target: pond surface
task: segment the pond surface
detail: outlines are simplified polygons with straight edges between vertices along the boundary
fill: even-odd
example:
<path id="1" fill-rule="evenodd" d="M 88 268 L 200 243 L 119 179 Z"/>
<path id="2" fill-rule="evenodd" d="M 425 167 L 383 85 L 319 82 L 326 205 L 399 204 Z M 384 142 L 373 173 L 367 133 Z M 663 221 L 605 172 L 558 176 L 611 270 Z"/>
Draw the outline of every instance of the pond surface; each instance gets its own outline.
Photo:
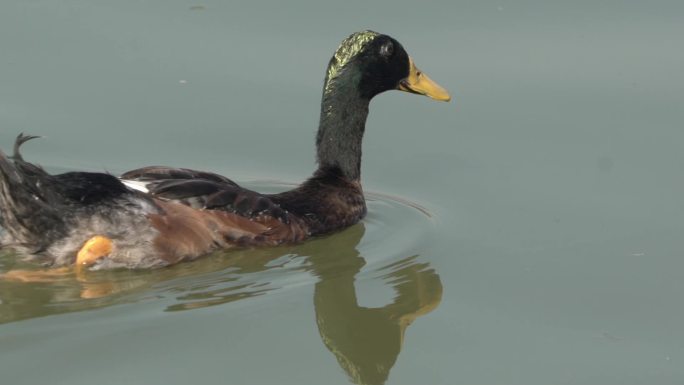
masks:
<path id="1" fill-rule="evenodd" d="M 0 3 L 0 145 L 6 152 L 21 131 L 46 137 L 25 146 L 25 157 L 53 171 L 92 170 L 118 173 L 144 165 L 159 164 L 215 171 L 258 191 L 281 191 L 308 177 L 314 168 L 314 141 L 324 69 L 341 38 L 367 27 L 397 37 L 424 72 L 453 93 L 449 105 L 395 91 L 374 99 L 364 141 L 363 178 L 370 213 L 363 222 L 344 231 L 295 246 L 218 253 L 198 261 L 153 271 L 60 272 L 41 282 L 0 281 L 0 370 L 4 383 L 23 384 L 675 384 L 684 383 L 684 204 L 684 73 L 684 3 L 675 1 L 636 2 L 442 1 L 422 4 L 405 1 L 288 2 L 11 0 Z M 15 269 L 41 270 L 7 253 L 0 254 L 0 273 Z"/>

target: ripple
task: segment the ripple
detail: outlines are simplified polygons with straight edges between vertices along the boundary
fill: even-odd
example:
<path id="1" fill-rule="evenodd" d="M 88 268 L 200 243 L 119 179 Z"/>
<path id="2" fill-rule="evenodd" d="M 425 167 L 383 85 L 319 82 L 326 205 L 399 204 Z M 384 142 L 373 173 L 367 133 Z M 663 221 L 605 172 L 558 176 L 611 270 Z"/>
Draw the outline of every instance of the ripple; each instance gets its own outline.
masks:
<path id="1" fill-rule="evenodd" d="M 217 306 L 283 292 L 298 287 L 315 285 L 323 276 L 340 275 L 353 271 L 359 283 L 380 279 L 391 285 L 390 272 L 404 269 L 406 264 L 418 264 L 416 258 L 431 238 L 435 224 L 433 214 L 423 205 L 404 198 L 370 191 L 367 195 L 368 215 L 362 222 L 339 233 L 313 239 L 301 244 L 269 248 L 234 250 L 218 253 L 190 263 L 185 263 L 158 270 L 89 272 L 85 277 L 77 277 L 72 271 L 61 274 L 50 281 L 29 283 L 0 280 L 0 323 L 54 314 L 100 308 L 116 304 L 146 301 L 156 302 L 166 311 L 174 312 Z M 259 191 L 274 192 L 290 188 L 291 184 L 264 181 L 250 183 L 246 186 Z M 20 265 L 12 254 L 4 253 L 0 255 L 0 273 L 17 267 L 38 270 L 35 266 Z"/>

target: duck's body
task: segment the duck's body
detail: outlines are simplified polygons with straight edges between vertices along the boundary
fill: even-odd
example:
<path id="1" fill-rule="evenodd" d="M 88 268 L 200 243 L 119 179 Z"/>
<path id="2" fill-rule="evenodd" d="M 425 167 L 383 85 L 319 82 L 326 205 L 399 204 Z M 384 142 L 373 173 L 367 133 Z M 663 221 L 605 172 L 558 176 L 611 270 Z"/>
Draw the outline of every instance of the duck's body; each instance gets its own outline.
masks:
<path id="1" fill-rule="evenodd" d="M 242 246 L 271 246 L 302 241 L 309 237 L 332 232 L 349 226 L 361 220 L 367 212 L 360 180 L 361 144 L 370 98 L 386 90 L 397 89 L 424 94 L 439 100 L 448 100 L 448 94 L 417 70 L 401 45 L 392 38 L 369 31 L 352 34 L 344 41 L 331 60 L 326 77 L 321 110 L 321 121 L 316 141 L 318 168 L 311 177 L 295 189 L 277 194 L 262 194 L 243 188 L 225 177 L 212 173 L 164 167 L 147 167 L 125 173 L 119 178 L 108 174 L 75 172 L 56 175 L 50 175 L 37 166 L 24 161 L 18 151 L 21 144 L 34 137 L 18 136 L 12 161 L 0 151 L 0 223 L 4 228 L 3 245 L 52 265 L 80 264 L 96 268 L 119 267 L 137 268 L 163 266 L 200 257 L 216 250 Z"/>

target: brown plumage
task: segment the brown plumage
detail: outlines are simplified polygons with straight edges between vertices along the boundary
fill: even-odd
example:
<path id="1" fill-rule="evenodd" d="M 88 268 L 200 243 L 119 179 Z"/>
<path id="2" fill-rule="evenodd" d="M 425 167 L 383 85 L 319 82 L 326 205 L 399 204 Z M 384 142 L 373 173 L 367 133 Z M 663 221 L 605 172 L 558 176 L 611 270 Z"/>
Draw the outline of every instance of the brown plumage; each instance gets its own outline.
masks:
<path id="1" fill-rule="evenodd" d="M 361 145 L 370 100 L 377 94 L 393 89 L 426 95 L 438 100 L 449 100 L 448 93 L 417 69 L 399 42 L 388 36 L 369 31 L 353 34 L 343 41 L 330 62 L 326 76 L 321 107 L 321 118 L 316 142 L 318 167 L 313 176 L 292 190 L 276 194 L 262 194 L 242 187 L 229 179 L 214 173 L 158 166 L 147 167 L 124 173 L 120 179 L 108 174 L 75 172 L 51 176 L 38 166 L 24 161 L 19 151 L 21 144 L 35 137 L 19 135 L 12 161 L 0 151 L 0 223 L 4 228 L 3 245 L 52 265 L 75 264 L 92 268 L 126 267 L 131 268 L 157 267 L 194 259 L 220 249 L 236 247 L 269 246 L 302 241 L 312 236 L 333 232 L 359 222 L 367 212 L 360 180 Z"/>
<path id="2" fill-rule="evenodd" d="M 151 226 L 160 233 L 154 240 L 154 246 L 164 261 L 169 264 L 191 259 L 207 254 L 217 249 L 226 249 L 237 246 L 274 246 L 283 243 L 292 243 L 301 241 L 307 237 L 306 227 L 296 218 L 287 224 L 267 215 L 260 215 L 253 218 L 244 217 L 234 213 L 218 210 L 198 210 L 182 204 L 157 200 L 157 205 L 164 211 L 159 214 L 153 214 L 149 215 Z"/>

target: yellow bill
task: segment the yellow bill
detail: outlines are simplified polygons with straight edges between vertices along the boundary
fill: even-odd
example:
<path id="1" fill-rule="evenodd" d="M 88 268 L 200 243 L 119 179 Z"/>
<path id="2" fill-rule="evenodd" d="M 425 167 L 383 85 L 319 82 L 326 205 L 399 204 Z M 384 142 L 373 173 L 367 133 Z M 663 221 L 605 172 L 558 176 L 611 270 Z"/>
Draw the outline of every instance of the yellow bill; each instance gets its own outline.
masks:
<path id="1" fill-rule="evenodd" d="M 409 57 L 409 61 L 410 67 L 409 72 L 409 76 L 401 81 L 400 82 L 397 88 L 399 90 L 424 95 L 436 100 L 449 102 L 451 98 L 447 90 L 440 86 L 415 66 L 413 59 Z"/>

